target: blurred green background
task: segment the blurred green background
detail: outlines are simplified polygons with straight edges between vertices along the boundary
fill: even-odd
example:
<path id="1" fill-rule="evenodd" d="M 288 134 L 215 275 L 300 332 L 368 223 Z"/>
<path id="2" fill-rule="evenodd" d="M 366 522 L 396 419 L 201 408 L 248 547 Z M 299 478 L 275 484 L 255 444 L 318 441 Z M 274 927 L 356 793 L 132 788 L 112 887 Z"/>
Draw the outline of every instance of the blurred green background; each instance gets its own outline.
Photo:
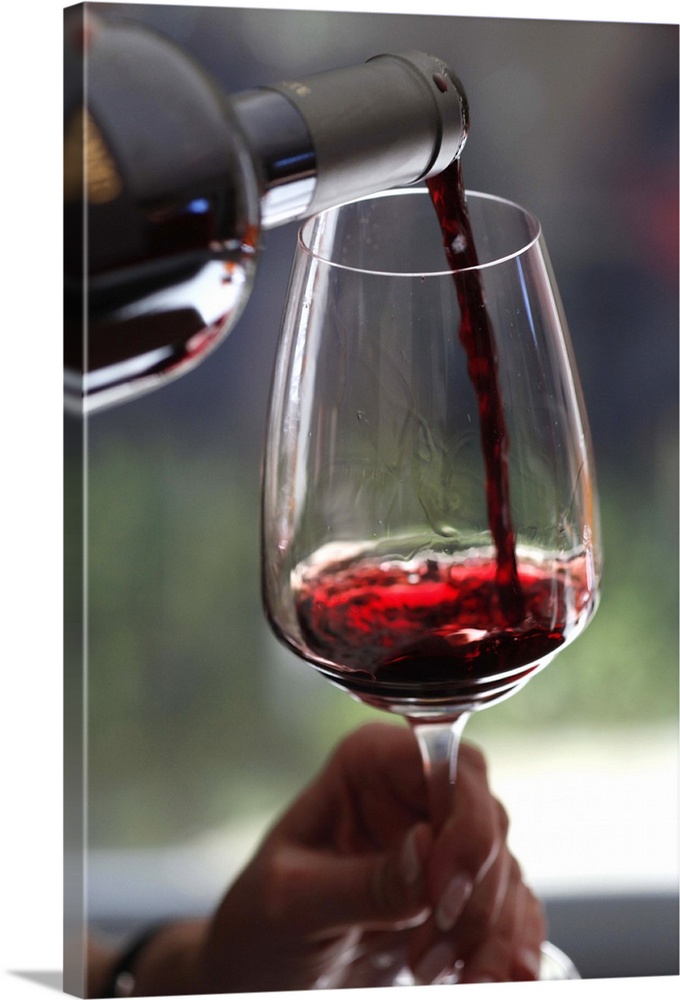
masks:
<path id="1" fill-rule="evenodd" d="M 471 132 L 463 159 L 467 186 L 519 201 L 540 216 L 564 301 L 591 419 L 602 504 L 606 570 L 600 610 L 587 632 L 519 695 L 470 721 L 468 735 L 511 769 L 515 749 L 569 755 L 577 737 L 595 748 L 641 733 L 672 747 L 678 708 L 677 428 L 678 320 L 677 252 L 678 142 L 678 28 L 671 25 L 620 24 L 107 4 L 105 8 L 154 26 L 181 43 L 230 91 L 367 59 L 377 52 L 421 48 L 444 58 L 464 82 L 471 108 Z M 244 823 L 264 824 L 309 776 L 343 732 L 376 714 L 355 703 L 277 645 L 265 625 L 259 597 L 259 466 L 269 382 L 295 236 L 295 225 L 267 233 L 252 298 L 234 332 L 208 362 L 173 386 L 88 420 L 89 717 L 89 841 L 92 849 L 161 848 Z"/>

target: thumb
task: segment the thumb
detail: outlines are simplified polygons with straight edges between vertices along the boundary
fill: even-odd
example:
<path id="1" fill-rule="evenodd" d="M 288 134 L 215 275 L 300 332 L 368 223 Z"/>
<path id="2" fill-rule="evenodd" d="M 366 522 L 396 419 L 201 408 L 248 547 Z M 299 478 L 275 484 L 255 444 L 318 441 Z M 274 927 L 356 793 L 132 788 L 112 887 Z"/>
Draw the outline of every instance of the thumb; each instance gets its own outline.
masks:
<path id="1" fill-rule="evenodd" d="M 411 828 L 402 841 L 393 851 L 340 855 L 306 850 L 303 857 L 298 856 L 296 867 L 296 893 L 305 924 L 318 930 L 330 931 L 358 924 L 366 928 L 379 929 L 404 927 L 422 922 L 431 910 L 426 904 L 424 872 L 432 838 L 430 828 L 423 822 Z M 290 898 L 290 914 L 294 912 L 295 902 Z"/>

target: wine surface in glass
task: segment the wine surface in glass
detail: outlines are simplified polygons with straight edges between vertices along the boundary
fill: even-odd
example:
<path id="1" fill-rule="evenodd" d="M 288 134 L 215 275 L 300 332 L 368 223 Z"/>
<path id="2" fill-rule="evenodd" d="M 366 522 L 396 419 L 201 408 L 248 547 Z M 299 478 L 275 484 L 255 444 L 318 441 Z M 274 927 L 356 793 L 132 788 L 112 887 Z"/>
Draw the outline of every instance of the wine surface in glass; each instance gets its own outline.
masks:
<path id="1" fill-rule="evenodd" d="M 523 597 L 524 615 L 521 621 L 509 625 L 497 585 L 497 562 L 492 552 L 458 559 L 434 553 L 407 559 L 380 556 L 336 543 L 296 568 L 293 581 L 296 611 L 305 646 L 299 652 L 333 675 L 333 679 L 344 687 L 387 697 L 390 691 L 403 697 L 483 699 L 525 679 L 582 629 L 589 616 L 592 594 L 584 555 L 548 563 L 521 554 L 516 570 Z"/>

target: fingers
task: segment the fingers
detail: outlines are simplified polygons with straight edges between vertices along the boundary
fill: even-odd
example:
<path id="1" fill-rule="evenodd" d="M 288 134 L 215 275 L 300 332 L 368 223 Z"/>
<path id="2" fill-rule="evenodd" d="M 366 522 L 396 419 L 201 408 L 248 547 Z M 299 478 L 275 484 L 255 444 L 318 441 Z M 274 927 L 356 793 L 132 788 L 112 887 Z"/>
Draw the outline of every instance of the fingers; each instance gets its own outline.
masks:
<path id="1" fill-rule="evenodd" d="M 428 888 L 433 899 L 442 900 L 452 879 L 465 877 L 474 884 L 480 883 L 492 865 L 507 837 L 509 819 L 503 807 L 493 796 L 489 788 L 486 765 L 483 756 L 473 747 L 465 744 L 460 747 L 455 788 L 453 813 L 440 832 L 434 848 Z"/>
<path id="2" fill-rule="evenodd" d="M 439 833 L 433 846 L 427 876 L 427 896 L 433 908 L 433 919 L 415 936 L 411 949 L 412 967 L 423 966 L 429 976 L 437 964 L 446 964 L 449 971 L 456 959 L 465 955 L 475 943 L 479 942 L 493 918 L 503 897 L 509 869 L 509 855 L 503 853 L 509 822 L 504 809 L 491 794 L 488 785 L 485 762 L 480 752 L 467 745 L 460 747 L 453 813 Z M 454 929 L 457 952 L 454 956 L 452 933 Z"/>
<path id="3" fill-rule="evenodd" d="M 431 827 L 424 823 L 420 823 L 411 828 L 396 851 L 388 853 L 383 860 L 373 864 L 373 875 L 368 884 L 370 898 L 375 914 L 373 925 L 380 925 L 383 921 L 394 929 L 419 925 L 430 915 L 431 909 L 425 898 L 425 883 L 424 872 L 432 841 Z M 405 905 L 409 908 L 412 913 L 405 913 Z"/>
<path id="4" fill-rule="evenodd" d="M 430 911 L 425 898 L 424 870 L 431 843 L 431 834 L 427 824 L 416 824 L 396 847 L 390 851 L 343 855 L 310 849 L 290 842 L 270 841 L 261 878 L 265 891 L 266 919 L 270 925 L 294 930 L 296 934 L 328 934 L 356 925 L 371 929 L 414 926 L 426 919 Z"/>
<path id="5" fill-rule="evenodd" d="M 509 979 L 513 981 L 533 980 L 539 978 L 541 961 L 541 945 L 547 938 L 547 925 L 543 908 L 540 902 L 528 888 L 524 885 L 523 906 L 518 923 L 518 935 Z"/>
<path id="6" fill-rule="evenodd" d="M 525 954 L 519 952 L 522 947 L 522 922 L 528 907 L 529 890 L 522 882 L 519 866 L 515 860 L 511 859 L 507 890 L 502 900 L 498 918 L 489 925 L 479 944 L 468 951 L 458 981 L 469 983 L 508 981 L 512 979 L 535 979 L 538 972 L 539 954 L 534 957 L 527 945 Z"/>
<path id="7" fill-rule="evenodd" d="M 519 867 L 507 847 L 508 815 L 490 791 L 483 754 L 466 743 L 460 747 L 457 778 L 450 814 L 435 837 L 427 821 L 423 773 L 415 741 L 409 730 L 392 725 L 372 724 L 344 739 L 319 775 L 273 830 L 264 853 L 265 921 L 271 932 L 292 943 L 296 937 L 318 943 L 353 927 L 375 931 L 407 929 L 408 961 L 419 983 L 443 982 L 453 971 L 466 982 L 536 979 L 545 926 L 540 905 L 524 884 Z"/>
<path id="8" fill-rule="evenodd" d="M 401 840 L 407 830 L 419 820 L 427 820 L 426 789 L 418 747 L 412 733 L 402 725 L 374 723 L 363 726 L 343 739 L 312 783 L 296 801 L 279 823 L 282 832 L 291 840 L 308 846 L 329 848 L 344 853 L 391 848 Z"/>
<path id="9" fill-rule="evenodd" d="M 467 982 L 536 979 L 545 926 L 540 905 L 523 881 L 519 866 L 507 847 L 509 820 L 504 808 L 490 793 L 483 756 L 471 747 L 462 746 L 452 815 L 440 832 L 432 849 L 427 877 L 427 894 L 433 909 L 433 918 L 414 934 L 409 959 L 419 983 L 443 982 L 455 972 L 458 979 Z"/>
<path id="10" fill-rule="evenodd" d="M 455 925 L 447 933 L 433 927 L 433 921 L 422 929 L 420 954 L 408 956 L 417 982 L 423 984 L 448 981 L 453 974 L 458 982 L 468 983 L 522 981 L 538 979 L 540 970 L 541 944 L 547 934 L 542 907 L 529 888 L 523 883 L 518 863 L 504 850 L 505 863 L 500 860 L 496 863 L 507 871 L 507 877 L 502 875 L 496 882 L 500 889 L 488 894 L 486 879 L 463 908 Z M 496 897 L 496 907 L 488 905 L 494 893 Z"/>
<path id="11" fill-rule="evenodd" d="M 464 960 L 498 922 L 507 898 L 516 888 L 518 867 L 516 862 L 509 852 L 505 840 L 508 827 L 507 815 L 501 804 L 492 799 L 496 814 L 495 834 L 489 838 L 487 849 L 480 854 L 481 863 L 476 878 L 468 882 L 469 890 L 466 896 L 457 900 L 451 890 L 464 876 L 455 874 L 444 891 L 435 910 L 435 923 L 440 932 L 446 933 L 456 929 L 455 942 L 456 957 Z M 451 894 L 458 905 L 451 905 Z"/>
<path id="12" fill-rule="evenodd" d="M 496 852 L 492 864 L 481 867 L 482 874 L 475 882 L 463 875 L 454 875 L 434 908 L 433 918 L 415 938 L 411 958 L 418 983 L 441 982 L 455 970 L 459 970 L 480 947 L 499 939 L 494 948 L 499 952 L 498 965 L 503 963 L 502 951 L 509 929 L 515 934 L 517 929 L 516 914 L 512 907 L 517 903 L 518 866 L 506 848 Z"/>

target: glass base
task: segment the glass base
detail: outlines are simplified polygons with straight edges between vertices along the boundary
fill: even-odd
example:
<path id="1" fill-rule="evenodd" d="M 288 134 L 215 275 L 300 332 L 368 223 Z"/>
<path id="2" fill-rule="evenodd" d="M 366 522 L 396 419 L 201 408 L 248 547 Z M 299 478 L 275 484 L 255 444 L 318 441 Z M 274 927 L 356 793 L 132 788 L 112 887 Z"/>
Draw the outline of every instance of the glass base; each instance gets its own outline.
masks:
<path id="1" fill-rule="evenodd" d="M 372 948 L 366 951 L 356 944 L 347 948 L 348 962 L 342 971 L 330 977 L 324 977 L 316 984 L 315 989 L 323 989 L 381 987 L 412 987 L 417 985 L 410 970 L 404 963 L 403 953 L 400 948 L 387 948 L 382 952 L 377 952 Z M 577 980 L 581 978 L 575 966 L 568 956 L 550 942 L 545 941 L 541 947 L 540 981 Z M 453 985 L 457 983 L 458 977 L 455 971 L 449 978 L 439 985 Z"/>
<path id="2" fill-rule="evenodd" d="M 546 941 L 541 945 L 540 981 L 579 980 L 580 976 L 576 968 L 568 956 L 551 943 Z M 399 986 L 413 986 L 415 983 L 410 971 L 402 968 L 397 974 L 392 985 Z M 451 985 L 456 982 L 455 977 L 448 981 Z"/>
<path id="3" fill-rule="evenodd" d="M 550 942 L 544 942 L 541 947 L 540 981 L 565 980 L 577 980 L 581 978 L 576 968 L 570 958 Z"/>

